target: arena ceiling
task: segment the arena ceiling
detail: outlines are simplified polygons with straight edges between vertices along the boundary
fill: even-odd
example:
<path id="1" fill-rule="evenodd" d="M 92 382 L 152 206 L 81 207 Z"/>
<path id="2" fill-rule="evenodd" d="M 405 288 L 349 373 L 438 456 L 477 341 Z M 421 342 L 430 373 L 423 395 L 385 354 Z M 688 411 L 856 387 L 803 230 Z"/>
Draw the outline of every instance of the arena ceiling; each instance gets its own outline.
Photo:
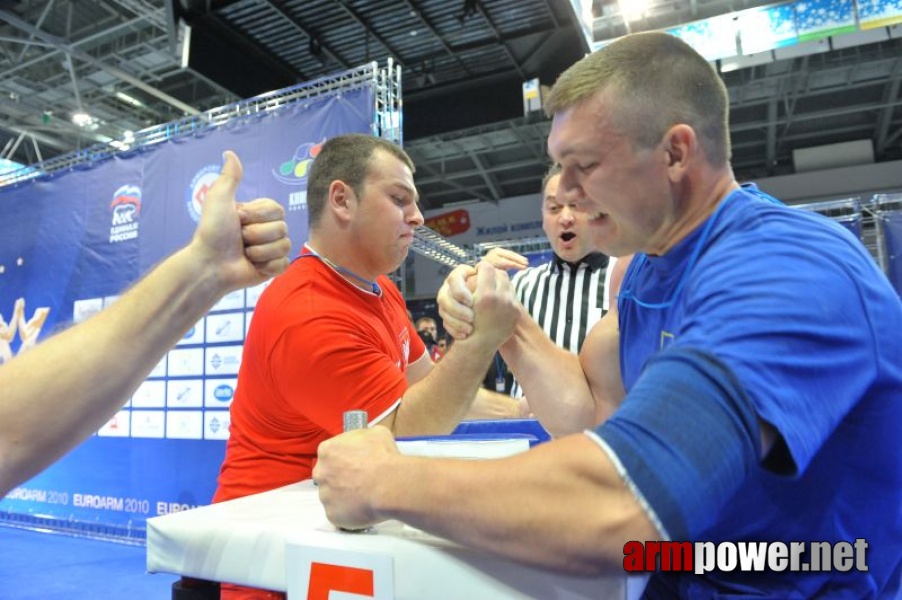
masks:
<path id="1" fill-rule="evenodd" d="M 522 82 L 538 77 L 545 86 L 588 50 L 568 0 L 0 0 L 0 144 L 2 156 L 30 164 L 99 143 L 109 143 L 144 128 L 373 61 L 392 59 L 403 67 L 404 143 L 418 165 L 417 179 L 426 209 L 470 200 L 489 201 L 536 192 L 547 161 L 544 144 L 550 123 L 540 113 L 524 116 Z M 860 39 L 848 44 L 829 44 L 819 51 L 723 73 L 731 96 L 734 167 L 740 180 L 794 173 L 793 150 L 850 141 L 871 140 L 876 162 L 902 159 L 902 43 L 892 27 L 882 41 Z M 651 0 L 643 20 L 625 23 L 616 3 L 595 2 L 594 38 L 603 40 L 632 31 L 663 28 L 767 3 L 754 0 Z M 93 121 L 77 126 L 70 117 L 78 111 L 90 115 Z M 185 61 L 186 36 L 190 50 Z"/>

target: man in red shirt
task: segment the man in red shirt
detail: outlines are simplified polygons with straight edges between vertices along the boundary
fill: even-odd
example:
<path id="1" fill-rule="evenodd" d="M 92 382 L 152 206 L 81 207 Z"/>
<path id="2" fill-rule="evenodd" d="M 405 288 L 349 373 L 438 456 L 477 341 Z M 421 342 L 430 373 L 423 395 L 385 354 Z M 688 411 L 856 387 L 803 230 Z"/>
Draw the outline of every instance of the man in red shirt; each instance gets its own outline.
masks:
<path id="1" fill-rule="evenodd" d="M 387 141 L 364 135 L 346 135 L 327 140 L 314 163 L 308 181 L 309 239 L 296 260 L 260 296 L 246 340 L 231 417 L 230 435 L 214 503 L 278 488 L 310 477 L 320 443 L 342 432 L 343 412 L 360 408 L 369 414 L 369 425 L 386 427 L 396 436 L 449 434 L 470 410 L 485 371 L 472 365 L 487 364 L 520 313 L 500 300 L 509 289 L 508 275 L 483 267 L 476 292 L 485 315 L 478 334 L 458 343 L 435 367 L 409 318 L 400 292 L 386 275 L 399 267 L 407 256 L 415 227 L 423 223 L 413 179 L 414 164 L 403 150 Z M 280 598 L 280 594 L 222 584 L 222 598 Z M 471 359 L 476 355 L 486 357 L 481 363 Z M 506 398 L 514 411 L 517 402 Z"/>

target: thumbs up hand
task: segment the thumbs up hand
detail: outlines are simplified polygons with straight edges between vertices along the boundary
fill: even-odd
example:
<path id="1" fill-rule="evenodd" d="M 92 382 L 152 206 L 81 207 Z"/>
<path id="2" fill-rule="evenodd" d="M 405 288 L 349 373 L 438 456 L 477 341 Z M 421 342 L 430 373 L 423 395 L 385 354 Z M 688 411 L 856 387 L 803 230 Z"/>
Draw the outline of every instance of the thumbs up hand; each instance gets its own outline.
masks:
<path id="1" fill-rule="evenodd" d="M 236 202 L 236 191 L 243 175 L 242 163 L 232 151 L 226 151 L 223 156 L 224 162 L 219 176 L 206 195 L 200 220 L 191 245 L 198 246 L 205 252 L 211 267 L 220 270 L 220 282 L 225 290 L 229 291 L 258 284 L 287 268 L 290 245 L 283 207 L 277 201 L 267 198 L 262 198 L 243 203 Z"/>

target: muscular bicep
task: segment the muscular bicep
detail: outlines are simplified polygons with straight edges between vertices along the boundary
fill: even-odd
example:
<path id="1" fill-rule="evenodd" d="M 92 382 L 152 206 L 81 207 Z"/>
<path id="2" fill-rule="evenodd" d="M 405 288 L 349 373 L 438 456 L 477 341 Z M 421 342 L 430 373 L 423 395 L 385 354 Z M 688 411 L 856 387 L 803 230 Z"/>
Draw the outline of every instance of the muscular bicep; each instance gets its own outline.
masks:
<path id="1" fill-rule="evenodd" d="M 415 384 L 425 378 L 432 369 L 434 365 L 429 355 L 428 351 L 424 351 L 422 355 L 408 365 L 405 375 L 408 389 Z M 384 417 L 374 424 L 386 427 L 390 430 L 394 431 L 395 418 L 401 401 L 399 401 Z M 399 399 L 403 402 L 403 398 Z"/>
<path id="2" fill-rule="evenodd" d="M 406 376 L 408 387 L 412 386 L 426 377 L 432 369 L 434 365 L 427 350 L 422 355 L 407 365 Z"/>
<path id="3" fill-rule="evenodd" d="M 608 312 L 590 331 L 580 352 L 580 363 L 586 376 L 595 406 L 595 418 L 596 424 L 604 421 L 616 410 L 625 395 L 619 367 L 619 332 L 616 312 Z"/>

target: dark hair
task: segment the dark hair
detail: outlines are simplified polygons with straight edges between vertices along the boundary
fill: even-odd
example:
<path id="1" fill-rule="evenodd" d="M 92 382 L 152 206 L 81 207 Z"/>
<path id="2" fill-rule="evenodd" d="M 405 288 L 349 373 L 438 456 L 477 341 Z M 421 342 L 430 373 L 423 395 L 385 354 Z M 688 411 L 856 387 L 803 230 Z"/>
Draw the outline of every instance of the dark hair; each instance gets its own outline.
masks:
<path id="1" fill-rule="evenodd" d="M 419 330 L 420 325 L 427 322 L 430 323 L 437 328 L 438 326 L 436 319 L 428 316 L 424 316 L 417 319 L 415 323 L 415 327 Z"/>
<path id="2" fill-rule="evenodd" d="M 414 172 L 415 168 L 413 162 L 403 149 L 389 141 L 363 134 L 345 134 L 330 139 L 324 143 L 310 170 L 307 191 L 308 224 L 311 229 L 315 228 L 320 219 L 327 201 L 330 187 L 333 181 L 339 180 L 351 187 L 359 197 L 362 193 L 363 184 L 368 172 L 370 162 L 375 152 L 380 150 L 388 153 L 404 163 Z"/>
<path id="3" fill-rule="evenodd" d="M 728 97 L 725 85 L 711 64 L 680 38 L 662 32 L 645 32 L 625 36 L 580 60 L 561 75 L 550 92 L 545 108 L 549 116 L 578 104 L 602 90 L 613 92 L 617 104 L 611 120 L 640 147 L 647 148 L 656 145 L 669 128 L 676 124 L 686 124 L 693 128 L 702 143 L 707 159 L 713 166 L 722 167 L 729 161 L 731 155 L 728 122 Z"/>
<path id="4" fill-rule="evenodd" d="M 558 163 L 553 163 L 548 169 L 543 177 L 541 185 L 541 193 L 544 197 L 545 190 L 549 181 L 555 176 L 560 175 L 562 171 L 562 166 Z"/>

